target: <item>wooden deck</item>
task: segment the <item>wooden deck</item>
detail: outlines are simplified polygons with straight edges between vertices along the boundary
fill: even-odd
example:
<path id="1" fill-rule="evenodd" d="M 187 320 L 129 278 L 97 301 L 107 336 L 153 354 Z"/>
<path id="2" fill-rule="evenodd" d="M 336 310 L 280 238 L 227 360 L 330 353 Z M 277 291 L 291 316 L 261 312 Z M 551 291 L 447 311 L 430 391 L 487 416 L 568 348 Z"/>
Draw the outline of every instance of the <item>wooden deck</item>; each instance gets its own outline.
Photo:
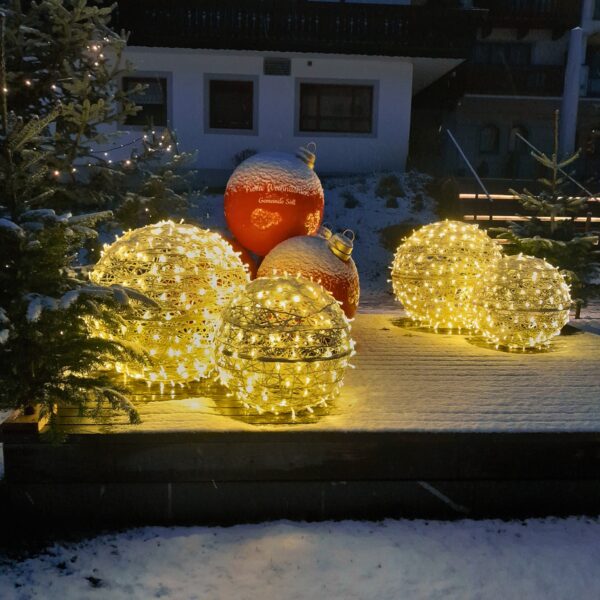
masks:
<path id="1" fill-rule="evenodd" d="M 270 417 L 244 410 L 219 388 L 202 386 L 161 397 L 141 390 L 136 397 L 143 424 L 130 426 L 124 417 L 109 417 L 101 424 L 80 418 L 74 411 L 62 411 L 61 418 L 67 437 L 65 443 L 53 445 L 37 434 L 20 434 L 4 428 L 6 486 L 12 505 L 29 514 L 125 522 L 236 521 L 278 517 L 309 518 L 376 516 L 503 516 L 600 512 L 600 336 L 578 332 L 558 338 L 548 353 L 503 353 L 485 346 L 476 338 L 422 332 L 396 314 L 359 315 L 352 326 L 358 352 L 341 396 L 332 406 L 308 418 L 295 419 Z"/>

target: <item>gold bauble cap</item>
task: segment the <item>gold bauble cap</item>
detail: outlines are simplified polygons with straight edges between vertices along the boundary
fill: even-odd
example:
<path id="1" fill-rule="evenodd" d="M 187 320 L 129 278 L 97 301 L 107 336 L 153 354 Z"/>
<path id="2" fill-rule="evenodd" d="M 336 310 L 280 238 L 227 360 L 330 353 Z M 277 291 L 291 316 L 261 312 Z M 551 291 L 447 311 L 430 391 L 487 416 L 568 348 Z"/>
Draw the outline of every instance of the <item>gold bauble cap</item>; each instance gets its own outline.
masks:
<path id="1" fill-rule="evenodd" d="M 341 233 L 337 233 L 331 236 L 328 240 L 329 248 L 337 257 L 346 262 L 350 260 L 353 249 L 353 242 L 355 238 L 355 234 L 352 230 L 346 229 Z"/>

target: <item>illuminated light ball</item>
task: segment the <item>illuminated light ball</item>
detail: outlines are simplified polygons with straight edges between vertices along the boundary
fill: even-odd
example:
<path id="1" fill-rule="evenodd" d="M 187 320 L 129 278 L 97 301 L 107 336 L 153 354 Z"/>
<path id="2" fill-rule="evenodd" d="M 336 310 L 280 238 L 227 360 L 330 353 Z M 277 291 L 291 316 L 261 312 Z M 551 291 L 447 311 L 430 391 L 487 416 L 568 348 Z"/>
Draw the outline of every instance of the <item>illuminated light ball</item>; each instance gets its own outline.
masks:
<path id="1" fill-rule="evenodd" d="M 321 223 L 324 206 L 324 193 L 319 179 L 313 170 L 315 155 L 307 149 L 301 148 L 296 155 L 278 152 L 259 153 L 247 159 L 236 168 L 227 184 L 224 200 L 225 217 L 230 230 L 241 245 L 260 256 L 264 256 L 279 243 L 293 236 L 316 234 Z"/>
<path id="2" fill-rule="evenodd" d="M 397 248 L 392 267 L 392 282 L 396 299 L 401 302 L 409 317 L 433 329 L 467 329 L 472 328 L 475 316 L 471 297 L 481 282 L 481 278 L 502 257 L 498 244 L 476 225 L 447 220 L 420 227 Z"/>
<path id="3" fill-rule="evenodd" d="M 291 238 L 280 243 L 265 257 L 258 270 L 258 276 L 282 275 L 286 273 L 298 275 L 319 283 L 340 302 L 347 317 L 352 318 L 356 312 L 359 303 L 360 289 L 358 272 L 352 256 L 354 233 L 348 230 L 326 238 L 319 236 L 300 236 Z"/>
<path id="4" fill-rule="evenodd" d="M 220 379 L 245 406 L 255 408 L 259 413 L 266 412 L 277 414 L 291 413 L 292 417 L 304 410 L 312 413 L 315 406 L 325 406 L 339 394 L 354 346 L 350 333 L 350 325 L 338 302 L 320 285 L 305 279 L 289 277 L 256 278 L 233 298 L 222 314 L 222 321 L 216 337 L 216 361 Z"/>
<path id="5" fill-rule="evenodd" d="M 181 383 L 206 377 L 214 367 L 214 337 L 220 312 L 225 304 L 248 282 L 248 274 L 239 257 L 219 234 L 191 225 L 164 221 L 127 232 L 110 246 L 106 246 L 99 261 L 90 275 L 92 282 L 106 286 L 116 284 L 138 290 L 157 303 L 158 307 L 154 308 L 133 302 L 133 317 L 127 319 L 118 336 L 147 352 L 152 365 L 142 371 L 133 365 L 119 364 L 114 367 L 133 377 L 163 384 Z M 110 337 L 110 332 L 100 332 Z"/>
<path id="6" fill-rule="evenodd" d="M 235 239 L 227 239 L 226 237 L 228 243 L 231 245 L 234 251 L 239 254 L 243 264 L 246 265 L 250 278 L 251 279 L 256 278 L 258 266 L 256 261 L 252 254 L 245 248 Z"/>
<path id="7" fill-rule="evenodd" d="M 563 276 L 557 268 L 540 258 L 523 255 L 503 257 L 493 270 L 485 274 L 484 281 L 475 297 L 475 303 L 477 311 L 477 327 L 487 341 L 497 346 L 512 349 L 522 349 L 541 348 L 547 346 L 552 338 L 560 334 L 561 329 L 568 323 L 571 304 L 570 289 Z"/>

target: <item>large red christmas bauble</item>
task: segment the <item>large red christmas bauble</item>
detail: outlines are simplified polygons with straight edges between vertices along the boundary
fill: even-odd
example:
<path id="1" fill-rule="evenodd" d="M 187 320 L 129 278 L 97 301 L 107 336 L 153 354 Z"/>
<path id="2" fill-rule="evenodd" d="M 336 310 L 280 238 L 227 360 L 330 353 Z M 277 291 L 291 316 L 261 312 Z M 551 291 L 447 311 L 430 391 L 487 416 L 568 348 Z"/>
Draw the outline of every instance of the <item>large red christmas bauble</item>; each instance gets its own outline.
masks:
<path id="1" fill-rule="evenodd" d="M 359 278 L 355 264 L 350 255 L 352 248 L 352 240 L 341 234 L 337 234 L 329 239 L 318 236 L 300 236 L 291 238 L 277 245 L 263 260 L 258 270 L 257 277 L 265 277 L 287 273 L 291 275 L 299 274 L 304 277 L 318 282 L 340 302 L 347 317 L 352 318 L 356 312 L 358 306 L 360 293 Z"/>
<path id="2" fill-rule="evenodd" d="M 322 220 L 324 204 L 323 190 L 319 179 L 312 169 L 315 155 L 302 148 L 296 156 L 279 152 L 259 153 L 247 159 L 236 168 L 229 180 L 225 191 L 224 208 L 227 223 L 235 238 L 245 247 L 260 256 L 264 256 L 279 243 L 293 236 L 315 234 Z"/>

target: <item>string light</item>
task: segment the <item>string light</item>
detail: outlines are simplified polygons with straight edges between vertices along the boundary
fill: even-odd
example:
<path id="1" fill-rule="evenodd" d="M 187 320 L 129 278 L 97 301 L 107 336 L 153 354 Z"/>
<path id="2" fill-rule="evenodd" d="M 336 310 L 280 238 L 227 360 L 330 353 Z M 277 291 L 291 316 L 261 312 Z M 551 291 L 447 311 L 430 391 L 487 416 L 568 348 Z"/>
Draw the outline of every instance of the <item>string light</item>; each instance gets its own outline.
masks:
<path id="1" fill-rule="evenodd" d="M 216 339 L 218 377 L 246 407 L 254 407 L 258 412 L 291 413 L 294 418 L 297 413 L 304 410 L 311 412 L 315 406 L 324 406 L 339 394 L 345 371 L 354 352 L 354 344 L 350 336 L 350 325 L 338 302 L 320 285 L 305 279 L 292 277 L 275 277 L 255 279 L 233 298 L 222 314 L 222 321 Z"/>
<path id="2" fill-rule="evenodd" d="M 397 249 L 392 266 L 392 282 L 395 295 L 410 317 L 433 329 L 467 329 L 473 326 L 474 312 L 471 299 L 474 291 L 480 283 L 482 275 L 502 257 L 498 244 L 476 225 L 446 220 L 425 226 L 415 232 Z"/>
<path id="3" fill-rule="evenodd" d="M 105 337 L 117 337 L 147 351 L 152 366 L 142 371 L 138 365 L 115 364 L 117 371 L 163 385 L 185 382 L 208 376 L 214 365 L 214 338 L 218 316 L 224 305 L 245 285 L 249 278 L 245 266 L 229 244 L 218 234 L 187 224 L 164 221 L 128 232 L 104 250 L 90 277 L 93 282 L 107 286 L 115 284 L 133 288 L 143 293 L 157 303 L 158 308 L 150 309 L 145 305 L 132 303 L 133 317 L 128 319 L 120 332 L 109 332 L 96 322 L 96 334 Z"/>
<path id="4" fill-rule="evenodd" d="M 540 348 L 547 346 L 553 337 L 559 335 L 561 330 L 569 321 L 569 311 L 571 304 L 570 289 L 559 270 L 542 259 L 524 255 L 504 257 L 495 267 L 484 274 L 483 281 L 474 298 L 477 313 L 476 320 L 478 328 L 487 341 L 497 346 L 512 349 Z"/>

